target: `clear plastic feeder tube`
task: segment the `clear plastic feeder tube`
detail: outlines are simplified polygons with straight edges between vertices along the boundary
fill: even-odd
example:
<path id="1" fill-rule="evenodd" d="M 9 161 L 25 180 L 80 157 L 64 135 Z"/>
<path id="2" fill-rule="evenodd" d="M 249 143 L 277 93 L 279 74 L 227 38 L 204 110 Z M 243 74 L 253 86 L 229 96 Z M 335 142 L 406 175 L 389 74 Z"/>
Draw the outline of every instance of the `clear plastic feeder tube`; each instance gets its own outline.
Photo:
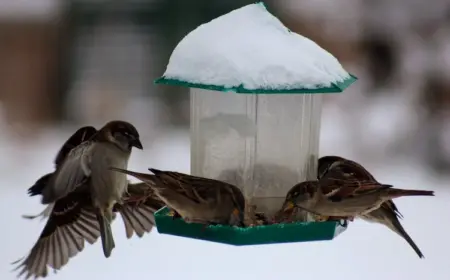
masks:
<path id="1" fill-rule="evenodd" d="M 295 184 L 305 180 L 314 179 L 316 175 L 320 130 L 322 99 L 321 94 L 239 94 L 191 88 L 191 174 L 193 175 L 222 180 L 240 187 L 250 203 L 256 206 L 258 211 L 271 215 L 279 210 L 289 189 Z"/>

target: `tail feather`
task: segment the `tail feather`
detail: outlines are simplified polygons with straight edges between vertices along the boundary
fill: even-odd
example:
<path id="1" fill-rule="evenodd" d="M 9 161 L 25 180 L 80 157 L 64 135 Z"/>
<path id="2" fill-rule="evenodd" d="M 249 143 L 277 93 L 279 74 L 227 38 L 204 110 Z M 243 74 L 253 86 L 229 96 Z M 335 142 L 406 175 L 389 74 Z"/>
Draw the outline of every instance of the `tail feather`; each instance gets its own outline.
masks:
<path id="1" fill-rule="evenodd" d="M 434 196 L 434 191 L 422 190 L 415 190 L 397 189 L 389 189 L 389 196 L 390 194 L 393 198 L 397 197 L 410 196 Z"/>
<path id="2" fill-rule="evenodd" d="M 156 184 L 155 180 L 157 180 L 155 176 L 151 174 L 141 173 L 115 167 L 109 167 L 110 170 L 122 173 L 132 176 L 144 182 L 148 185 L 151 186 L 155 186 Z"/>
<path id="3" fill-rule="evenodd" d="M 104 256 L 107 258 L 109 258 L 111 254 L 113 249 L 115 248 L 115 244 L 112 232 L 110 221 L 103 216 L 102 214 L 98 213 L 97 215 L 97 219 L 99 223 L 100 227 L 100 231 Z"/>
<path id="4" fill-rule="evenodd" d="M 387 226 L 392 230 L 398 234 L 408 242 L 408 243 L 420 258 L 424 258 L 424 256 L 420 249 L 419 248 L 412 239 L 403 227 L 400 222 L 396 217 L 395 219 L 391 220 L 392 226 L 392 227 Z"/>
<path id="5" fill-rule="evenodd" d="M 153 168 L 149 168 L 147 169 L 156 175 L 161 174 L 163 173 L 163 171 Z"/>
<path id="6" fill-rule="evenodd" d="M 53 173 L 48 173 L 37 180 L 34 185 L 29 188 L 28 191 L 29 196 L 34 196 L 42 194 L 43 189 L 46 187 Z"/>
<path id="7" fill-rule="evenodd" d="M 424 256 L 418 247 L 406 231 L 401 224 L 398 216 L 394 210 L 389 208 L 384 208 L 382 207 L 371 212 L 366 215 L 362 216 L 363 219 L 367 221 L 382 224 L 387 227 L 391 230 L 396 233 L 409 243 L 410 245 L 420 258 L 424 258 Z"/>

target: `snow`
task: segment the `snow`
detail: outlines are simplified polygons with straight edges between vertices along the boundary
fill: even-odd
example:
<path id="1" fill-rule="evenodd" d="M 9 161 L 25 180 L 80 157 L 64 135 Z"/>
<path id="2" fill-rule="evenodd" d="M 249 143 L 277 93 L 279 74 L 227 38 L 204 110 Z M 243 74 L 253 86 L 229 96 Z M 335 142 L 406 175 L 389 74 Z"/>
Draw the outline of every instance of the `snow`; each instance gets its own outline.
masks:
<path id="1" fill-rule="evenodd" d="M 343 130 L 345 125 L 335 121 L 335 116 L 325 111 L 320 154 L 338 154 L 360 161 L 369 168 L 380 181 L 400 187 L 432 189 L 436 191 L 436 197 L 397 199 L 397 205 L 404 216 L 403 225 L 425 254 L 426 259 L 419 259 L 407 243 L 384 227 L 357 220 L 350 225 L 349 229 L 333 241 L 245 247 L 236 247 L 158 234 L 156 231 L 141 238 L 126 239 L 120 218 L 113 225 L 117 246 L 109 260 L 102 256 L 100 241 L 92 246 L 86 245 L 85 250 L 70 261 L 56 276 L 52 272 L 47 279 L 75 280 L 80 279 L 170 279 L 223 280 L 258 279 L 265 280 L 299 278 L 304 279 L 365 280 L 394 279 L 420 280 L 424 279 L 443 280 L 448 279 L 448 253 L 450 249 L 448 238 L 450 223 L 448 218 L 450 193 L 446 188 L 449 184 L 423 172 L 424 168 L 412 162 L 393 159 L 380 166 L 370 160 L 361 158 L 354 154 L 350 146 L 334 142 L 339 130 Z M 21 143 L 5 133 L 0 136 L 1 157 L 0 162 L 0 208 L 3 228 L 0 232 L 2 247 L 0 254 L 0 279 L 11 280 L 16 276 L 10 263 L 28 252 L 43 226 L 43 222 L 20 219 L 21 214 L 36 213 L 42 209 L 37 198 L 27 198 L 26 190 L 40 175 L 52 169 L 52 160 L 56 149 L 70 133 L 71 127 L 64 130 L 47 131 L 33 143 Z M 149 137 L 143 139 L 145 150 L 133 152 L 129 169 L 145 172 L 148 167 L 154 167 L 189 172 L 189 140 L 188 131 L 165 131 L 149 144 Z"/>
<path id="2" fill-rule="evenodd" d="M 329 86 L 333 83 L 345 80 L 349 75 L 334 56 L 309 39 L 288 30 L 278 19 L 268 12 L 262 3 L 248 5 L 226 14 L 200 26 L 183 38 L 174 50 L 170 59 L 163 77 L 198 84 L 222 86 L 226 88 L 238 87 L 242 85 L 248 90 L 261 89 L 292 89 L 307 88 L 311 89 Z"/>

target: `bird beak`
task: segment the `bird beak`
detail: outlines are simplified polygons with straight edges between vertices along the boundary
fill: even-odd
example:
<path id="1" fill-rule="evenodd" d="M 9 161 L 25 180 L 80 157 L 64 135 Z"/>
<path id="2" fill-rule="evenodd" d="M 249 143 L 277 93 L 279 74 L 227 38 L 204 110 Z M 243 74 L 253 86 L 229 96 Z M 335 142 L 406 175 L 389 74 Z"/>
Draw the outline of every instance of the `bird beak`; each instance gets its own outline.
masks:
<path id="1" fill-rule="evenodd" d="M 143 150 L 143 148 L 142 144 L 139 139 L 140 138 L 135 138 L 130 141 L 130 145 L 139 149 Z"/>
<path id="2" fill-rule="evenodd" d="M 287 201 L 284 205 L 282 209 L 283 209 L 282 211 L 284 212 L 289 211 L 295 208 L 295 204 L 291 201 Z"/>

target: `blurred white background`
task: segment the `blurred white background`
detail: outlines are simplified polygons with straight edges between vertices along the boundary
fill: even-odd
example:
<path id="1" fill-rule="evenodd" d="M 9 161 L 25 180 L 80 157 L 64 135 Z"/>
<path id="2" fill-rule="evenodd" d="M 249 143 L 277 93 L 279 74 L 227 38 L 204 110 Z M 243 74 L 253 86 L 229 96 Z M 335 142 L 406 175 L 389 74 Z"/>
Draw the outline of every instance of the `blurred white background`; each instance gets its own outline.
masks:
<path id="1" fill-rule="evenodd" d="M 379 1 L 358 0 L 332 1 L 284 0 L 267 2 L 271 11 L 291 29 L 312 39 L 335 55 L 348 70 L 360 79 L 342 94 L 326 95 L 323 112 L 320 155 L 335 154 L 358 161 L 368 168 L 379 181 L 399 187 L 433 189 L 437 197 L 399 198 L 396 203 L 404 216 L 403 225 L 426 256 L 420 260 L 406 242 L 383 226 L 357 221 L 351 223 L 348 230 L 331 242 L 323 242 L 247 247 L 235 247 L 151 233 L 141 239 L 126 240 L 120 219 L 114 223 L 117 247 L 110 259 L 103 258 L 99 243 L 88 247 L 60 271 L 48 279 L 149 279 L 161 277 L 165 279 L 324 279 L 329 278 L 350 280 L 369 279 L 448 279 L 450 268 L 448 264 L 450 217 L 450 6 L 446 0 L 422 1 L 401 0 Z M 153 85 L 153 80 L 163 73 L 170 53 L 180 39 L 199 24 L 254 1 L 197 0 L 193 3 L 181 0 L 87 1 L 15 1 L 0 0 L 0 70 L 0 207 L 4 228 L 0 234 L 4 244 L 0 253 L 0 279 L 16 279 L 11 262 L 27 254 L 43 227 L 43 222 L 24 220 L 19 216 L 42 211 L 38 198 L 27 198 L 26 190 L 39 177 L 53 168 L 52 160 L 60 146 L 75 129 L 84 124 L 100 126 L 110 119 L 123 119 L 133 122 L 141 132 L 145 150 L 133 153 L 129 168 L 145 172 L 149 166 L 189 173 L 189 112 L 188 93 L 183 89 Z"/>

